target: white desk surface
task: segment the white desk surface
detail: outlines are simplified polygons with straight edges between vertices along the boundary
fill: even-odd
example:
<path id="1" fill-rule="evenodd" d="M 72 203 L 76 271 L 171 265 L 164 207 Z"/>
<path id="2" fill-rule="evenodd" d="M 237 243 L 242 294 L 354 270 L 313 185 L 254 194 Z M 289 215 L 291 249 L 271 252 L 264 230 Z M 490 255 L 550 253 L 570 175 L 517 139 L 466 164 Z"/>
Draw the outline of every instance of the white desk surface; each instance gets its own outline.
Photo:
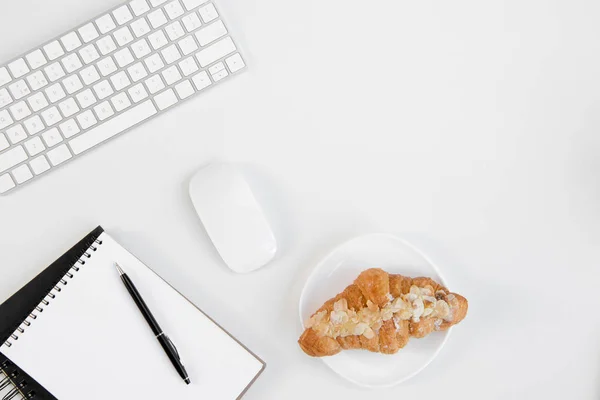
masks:
<path id="1" fill-rule="evenodd" d="M 600 394 L 600 318 L 598 297 L 600 221 L 600 116 L 600 2 L 589 0 L 558 0 L 349 2 L 341 1 L 221 0 L 220 7 L 245 52 L 251 70 L 214 90 L 129 133 L 10 196 L 0 198 L 0 300 L 4 300 L 98 223 L 266 360 L 268 369 L 246 395 L 247 400 L 304 399 L 548 399 L 597 399 Z M 470 299 L 470 315 L 456 330 L 438 358 L 419 376 L 393 389 L 366 391 L 343 381 L 318 360 L 306 357 L 295 343 L 300 332 L 297 305 L 302 285 L 316 262 L 335 245 L 358 234 L 379 231 L 397 233 L 418 245 L 442 267 L 453 289 Z M 190 177 L 199 167 L 219 158 L 241 162 L 266 209 L 281 243 L 280 257 L 268 267 L 247 276 L 234 275 L 220 262 L 194 212 L 185 188 Z M 115 5 L 119 0 L 2 0 L 0 7 L 0 59 L 5 61 Z"/>

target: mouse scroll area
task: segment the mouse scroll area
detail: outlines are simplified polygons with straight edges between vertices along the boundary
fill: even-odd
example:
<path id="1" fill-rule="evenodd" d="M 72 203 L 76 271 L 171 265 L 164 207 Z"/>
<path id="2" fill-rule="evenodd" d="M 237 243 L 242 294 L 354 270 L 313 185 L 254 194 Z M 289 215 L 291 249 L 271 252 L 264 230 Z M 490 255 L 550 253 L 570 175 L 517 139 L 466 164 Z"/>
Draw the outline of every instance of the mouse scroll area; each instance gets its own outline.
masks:
<path id="1" fill-rule="evenodd" d="M 274 257 L 277 251 L 277 242 L 270 226 L 250 187 L 235 165 L 224 163 L 210 164 L 196 173 L 190 182 L 190 196 L 196 211 L 204 226 L 211 240 L 224 262 L 234 271 L 240 273 L 245 273 L 253 271 L 269 263 Z"/>

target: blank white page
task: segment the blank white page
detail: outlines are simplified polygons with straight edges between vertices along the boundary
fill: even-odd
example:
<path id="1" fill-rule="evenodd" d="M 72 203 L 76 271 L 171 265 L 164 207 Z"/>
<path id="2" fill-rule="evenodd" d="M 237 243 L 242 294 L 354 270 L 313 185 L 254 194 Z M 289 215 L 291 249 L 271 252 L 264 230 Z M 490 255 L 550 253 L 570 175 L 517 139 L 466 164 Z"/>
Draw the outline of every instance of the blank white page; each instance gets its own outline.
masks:
<path id="1" fill-rule="evenodd" d="M 157 275 L 119 245 L 104 232 L 99 238 L 103 243 L 80 270 L 45 308 L 11 347 L 2 346 L 2 352 L 60 400 L 125 399 L 192 399 L 231 400 L 239 398 L 263 369 L 264 364 L 242 346 Z M 133 281 L 163 330 L 175 344 L 192 382 L 187 386 L 176 371 L 124 286 L 114 266 L 117 261 Z"/>

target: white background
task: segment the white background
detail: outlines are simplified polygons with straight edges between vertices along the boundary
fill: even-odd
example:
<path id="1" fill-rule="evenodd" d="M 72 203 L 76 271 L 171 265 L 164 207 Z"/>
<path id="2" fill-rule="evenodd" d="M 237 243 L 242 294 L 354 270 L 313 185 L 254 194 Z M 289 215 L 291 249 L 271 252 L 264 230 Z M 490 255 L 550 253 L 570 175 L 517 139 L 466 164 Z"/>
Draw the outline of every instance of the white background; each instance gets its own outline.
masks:
<path id="1" fill-rule="evenodd" d="M 9 296 L 98 224 L 195 302 L 267 361 L 269 368 L 245 397 L 250 400 L 274 399 L 507 399 L 597 399 L 600 395 L 600 319 L 598 294 L 600 221 L 599 139 L 600 113 L 600 2 L 591 0 L 417 1 L 342 1 L 222 0 L 219 5 L 251 65 L 249 71 L 93 152 L 0 201 L 0 301 Z M 396 233 L 415 243 L 439 264 L 453 289 L 470 299 L 470 312 L 433 364 L 413 380 L 390 390 L 365 391 L 341 380 L 319 361 L 305 356 L 295 343 L 301 330 L 297 313 L 299 293 L 311 269 L 333 246 L 356 235 L 378 231 Z M 233 275 L 220 261 L 195 215 L 185 187 L 195 170 L 211 161 L 222 159 L 241 162 L 280 239 L 280 256 L 269 266 L 248 276 Z M 119 0 L 0 0 L 0 59 L 6 61 L 117 4 Z"/>

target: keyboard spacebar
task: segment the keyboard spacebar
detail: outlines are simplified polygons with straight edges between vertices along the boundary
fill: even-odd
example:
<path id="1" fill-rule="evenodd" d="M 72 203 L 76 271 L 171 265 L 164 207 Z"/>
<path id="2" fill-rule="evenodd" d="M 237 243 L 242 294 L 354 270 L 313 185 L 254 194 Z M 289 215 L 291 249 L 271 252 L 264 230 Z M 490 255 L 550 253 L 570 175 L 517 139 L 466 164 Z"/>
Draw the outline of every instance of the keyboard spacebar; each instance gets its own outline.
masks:
<path id="1" fill-rule="evenodd" d="M 101 125 L 86 132 L 72 140 L 69 143 L 74 154 L 77 155 L 107 140 L 129 128 L 139 123 L 157 113 L 157 111 L 151 100 L 148 100 L 123 113 Z"/>

